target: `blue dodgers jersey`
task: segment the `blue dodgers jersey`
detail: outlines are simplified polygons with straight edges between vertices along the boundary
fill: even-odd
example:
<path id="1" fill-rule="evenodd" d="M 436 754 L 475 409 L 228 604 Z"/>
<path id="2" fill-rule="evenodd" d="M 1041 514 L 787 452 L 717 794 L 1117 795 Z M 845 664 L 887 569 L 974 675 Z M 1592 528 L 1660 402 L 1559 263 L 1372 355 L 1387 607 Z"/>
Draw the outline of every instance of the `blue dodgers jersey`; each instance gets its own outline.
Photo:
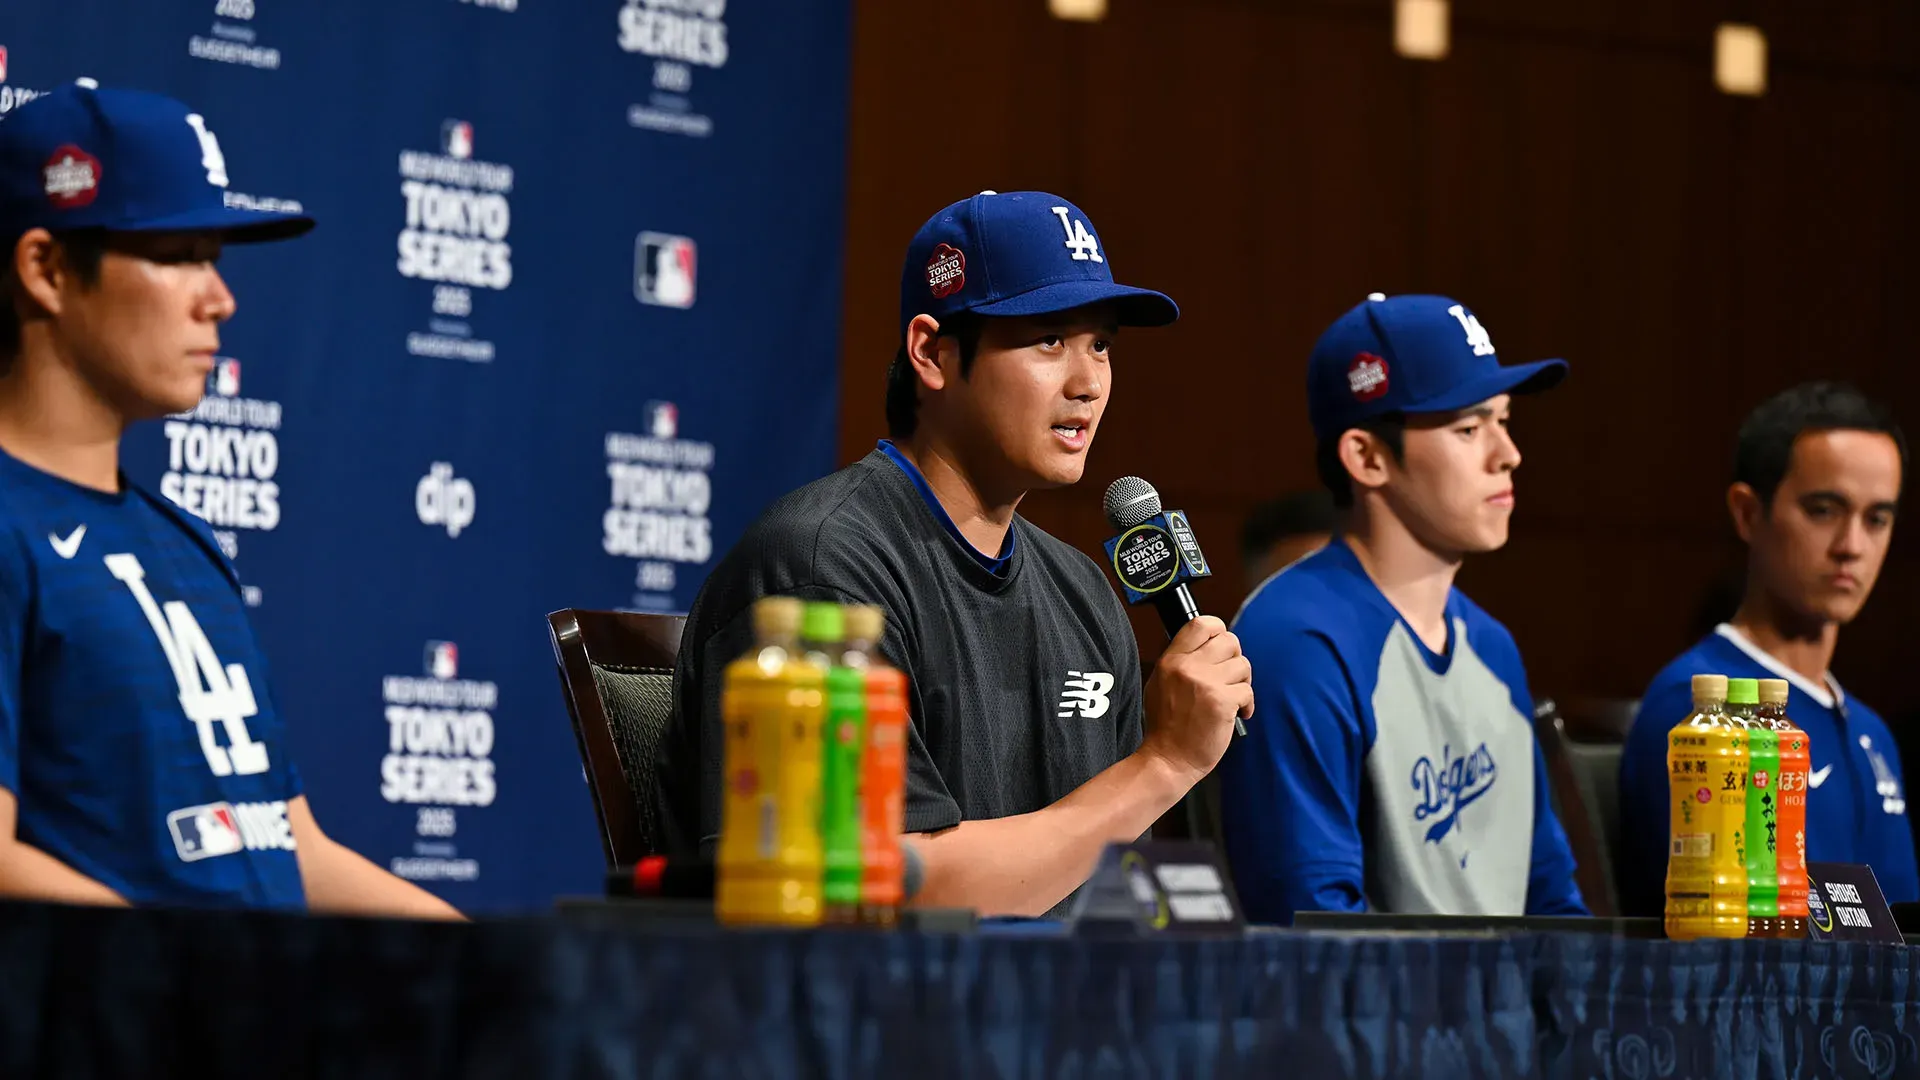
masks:
<path id="1" fill-rule="evenodd" d="M 1245 738 L 1234 740 L 1219 768 L 1226 846 L 1237 890 L 1251 918 L 1285 924 L 1297 910 L 1500 915 L 1585 913 L 1567 840 L 1553 812 L 1542 758 L 1531 727 L 1532 704 L 1518 650 L 1507 630 L 1455 589 L 1444 608 L 1450 637 L 1444 655 L 1429 651 L 1373 583 L 1350 548 L 1339 540 L 1268 579 L 1244 605 L 1233 626 L 1253 667 L 1256 711 Z"/>
<path id="2" fill-rule="evenodd" d="M 1698 674 L 1785 679 L 1789 684 L 1788 717 L 1808 734 L 1811 759 L 1806 812 L 1805 850 L 1808 861 L 1869 865 L 1889 902 L 1920 901 L 1920 879 L 1905 801 L 1900 759 L 1893 737 L 1883 719 L 1858 700 L 1849 700 L 1836 681 L 1824 687 L 1790 671 L 1729 625 L 1722 625 L 1658 673 L 1644 694 L 1623 753 L 1620 778 L 1621 850 L 1619 878 L 1625 914 L 1657 916 L 1663 912 L 1669 831 L 1668 813 L 1667 734 L 1691 712 L 1691 677 Z"/>
<path id="3" fill-rule="evenodd" d="M 103 493 L 51 476 L 0 452 L 0 764 L 0 783 L 18 797 L 17 837 L 137 903 L 303 909 L 305 898 L 286 806 L 301 790 L 279 716 L 269 696 L 265 663 L 246 616 L 239 584 L 207 524 L 123 479 L 121 494 Z"/>

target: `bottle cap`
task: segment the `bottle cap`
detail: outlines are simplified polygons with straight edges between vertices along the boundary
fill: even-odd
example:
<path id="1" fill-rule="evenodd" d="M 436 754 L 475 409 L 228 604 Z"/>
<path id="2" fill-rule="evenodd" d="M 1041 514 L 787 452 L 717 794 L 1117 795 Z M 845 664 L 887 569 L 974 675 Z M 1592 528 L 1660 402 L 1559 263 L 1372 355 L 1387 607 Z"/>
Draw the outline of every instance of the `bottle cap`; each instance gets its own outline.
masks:
<path id="1" fill-rule="evenodd" d="M 845 636 L 845 620 L 842 605 L 829 602 L 808 602 L 805 607 L 802 635 L 808 641 L 827 644 L 843 642 Z"/>
<path id="2" fill-rule="evenodd" d="M 1728 678 L 1722 675 L 1712 674 L 1700 674 L 1692 677 L 1691 683 L 1693 700 L 1697 703 L 1720 703 L 1726 700 L 1728 692 Z"/>
<path id="3" fill-rule="evenodd" d="M 798 633 L 802 624 L 803 603 L 796 598 L 772 596 L 759 599 L 753 607 L 753 624 L 757 636 L 763 640 L 795 637 Z"/>
<path id="4" fill-rule="evenodd" d="M 876 605 L 850 605 L 844 609 L 845 629 L 849 640 L 870 643 L 878 643 L 884 634 L 885 620 L 884 610 Z"/>
<path id="5" fill-rule="evenodd" d="M 1757 680 L 1749 678 L 1730 678 L 1728 682 L 1727 701 L 1729 705 L 1753 705 L 1758 703 L 1758 693 Z"/>
<path id="6" fill-rule="evenodd" d="M 1766 704 L 1783 705 L 1787 702 L 1789 693 L 1789 685 L 1786 679 L 1758 679 L 1758 697 L 1760 702 Z"/>

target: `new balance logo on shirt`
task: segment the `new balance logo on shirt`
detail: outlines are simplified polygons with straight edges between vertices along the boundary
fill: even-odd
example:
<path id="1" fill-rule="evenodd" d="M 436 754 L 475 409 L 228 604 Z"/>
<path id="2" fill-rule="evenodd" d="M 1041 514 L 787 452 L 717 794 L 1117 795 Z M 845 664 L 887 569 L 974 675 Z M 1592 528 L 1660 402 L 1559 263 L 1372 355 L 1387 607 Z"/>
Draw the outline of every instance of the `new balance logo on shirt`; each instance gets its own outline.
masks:
<path id="1" fill-rule="evenodd" d="M 1114 677 L 1111 673 L 1069 671 L 1061 696 L 1057 717 L 1064 718 L 1076 716 L 1085 719 L 1097 719 L 1106 715 L 1110 705 L 1109 697 L 1114 685 Z"/>

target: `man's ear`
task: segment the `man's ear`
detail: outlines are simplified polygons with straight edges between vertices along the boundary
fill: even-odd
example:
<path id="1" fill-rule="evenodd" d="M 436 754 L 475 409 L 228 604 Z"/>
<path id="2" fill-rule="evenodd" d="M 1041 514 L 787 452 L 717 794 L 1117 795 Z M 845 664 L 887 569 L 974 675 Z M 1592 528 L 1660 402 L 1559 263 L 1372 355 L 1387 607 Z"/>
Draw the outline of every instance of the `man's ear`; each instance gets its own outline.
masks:
<path id="1" fill-rule="evenodd" d="M 63 250 L 46 228 L 36 228 L 28 231 L 18 239 L 12 251 L 13 276 L 23 294 L 30 312 L 37 308 L 48 314 L 59 314 L 62 306 L 61 291 L 72 271 L 66 264 Z M 11 303 L 13 298 L 7 297 L 0 299 Z"/>
<path id="2" fill-rule="evenodd" d="M 907 356 L 922 386 L 929 390 L 937 391 L 943 389 L 948 376 L 947 365 L 943 360 L 939 323 L 929 315 L 919 314 L 908 325 L 906 339 Z"/>
<path id="3" fill-rule="evenodd" d="M 1337 444 L 1339 458 L 1358 494 L 1360 490 L 1377 491 L 1385 485 L 1389 477 L 1391 452 L 1383 440 L 1369 432 L 1354 427 L 1342 433 Z"/>
<path id="4" fill-rule="evenodd" d="M 1742 541 L 1751 544 L 1753 532 L 1768 512 L 1755 489 L 1743 482 L 1736 482 L 1729 487 L 1726 498 L 1728 509 L 1737 533 Z"/>

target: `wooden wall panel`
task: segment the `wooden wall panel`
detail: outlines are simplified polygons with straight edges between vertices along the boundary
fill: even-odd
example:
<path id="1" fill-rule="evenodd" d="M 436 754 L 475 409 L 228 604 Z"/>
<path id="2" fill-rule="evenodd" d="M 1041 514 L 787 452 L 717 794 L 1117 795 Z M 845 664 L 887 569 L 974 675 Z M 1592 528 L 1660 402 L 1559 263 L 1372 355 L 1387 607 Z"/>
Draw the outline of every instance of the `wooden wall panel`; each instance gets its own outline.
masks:
<path id="1" fill-rule="evenodd" d="M 982 189 L 1044 188 L 1073 198 L 1098 222 L 1121 279 L 1167 290 L 1184 309 L 1176 328 L 1128 333 L 1119 344 L 1113 399 L 1082 485 L 1031 497 L 1025 514 L 1090 553 L 1106 536 L 1098 499 L 1109 478 L 1138 472 L 1187 510 L 1221 574 L 1197 591 L 1209 610 L 1230 614 L 1244 590 L 1234 557 L 1240 523 L 1257 500 L 1314 483 L 1303 391 L 1305 358 L 1318 331 L 1371 290 L 1448 292 L 1476 308 L 1508 362 L 1563 355 L 1574 369 L 1563 388 L 1522 404 L 1515 423 L 1525 460 L 1512 544 L 1468 566 L 1461 583 L 1516 632 L 1538 694 L 1631 696 L 1687 639 L 1709 582 L 1739 566 L 1722 502 L 1739 417 L 1762 397 L 1801 378 L 1847 376 L 1885 397 L 1920 431 L 1920 382 L 1911 359 L 1920 244 L 1920 14 L 1895 0 L 1836 5 L 1783 0 L 1457 1 L 1452 56 L 1437 65 L 1394 56 L 1387 0 L 1117 0 L 1103 24 L 1063 24 L 1046 16 L 1044 0 L 983 0 L 947 5 L 857 0 L 843 387 L 843 459 L 859 457 L 883 432 L 883 371 L 894 350 L 899 262 L 910 234 L 935 208 Z M 1891 714 L 1920 711 L 1920 690 L 1901 676 L 1913 653 L 1906 618 L 1920 600 L 1914 526 L 1906 525 L 1868 612 L 1846 634 L 1836 670 L 1855 692 Z M 1722 18 L 1756 22 L 1771 34 L 1771 93 L 1757 101 L 1719 95 L 1711 79 L 1712 29 Z M 1157 652 L 1161 634 L 1151 615 L 1135 620 L 1147 654 Z"/>

